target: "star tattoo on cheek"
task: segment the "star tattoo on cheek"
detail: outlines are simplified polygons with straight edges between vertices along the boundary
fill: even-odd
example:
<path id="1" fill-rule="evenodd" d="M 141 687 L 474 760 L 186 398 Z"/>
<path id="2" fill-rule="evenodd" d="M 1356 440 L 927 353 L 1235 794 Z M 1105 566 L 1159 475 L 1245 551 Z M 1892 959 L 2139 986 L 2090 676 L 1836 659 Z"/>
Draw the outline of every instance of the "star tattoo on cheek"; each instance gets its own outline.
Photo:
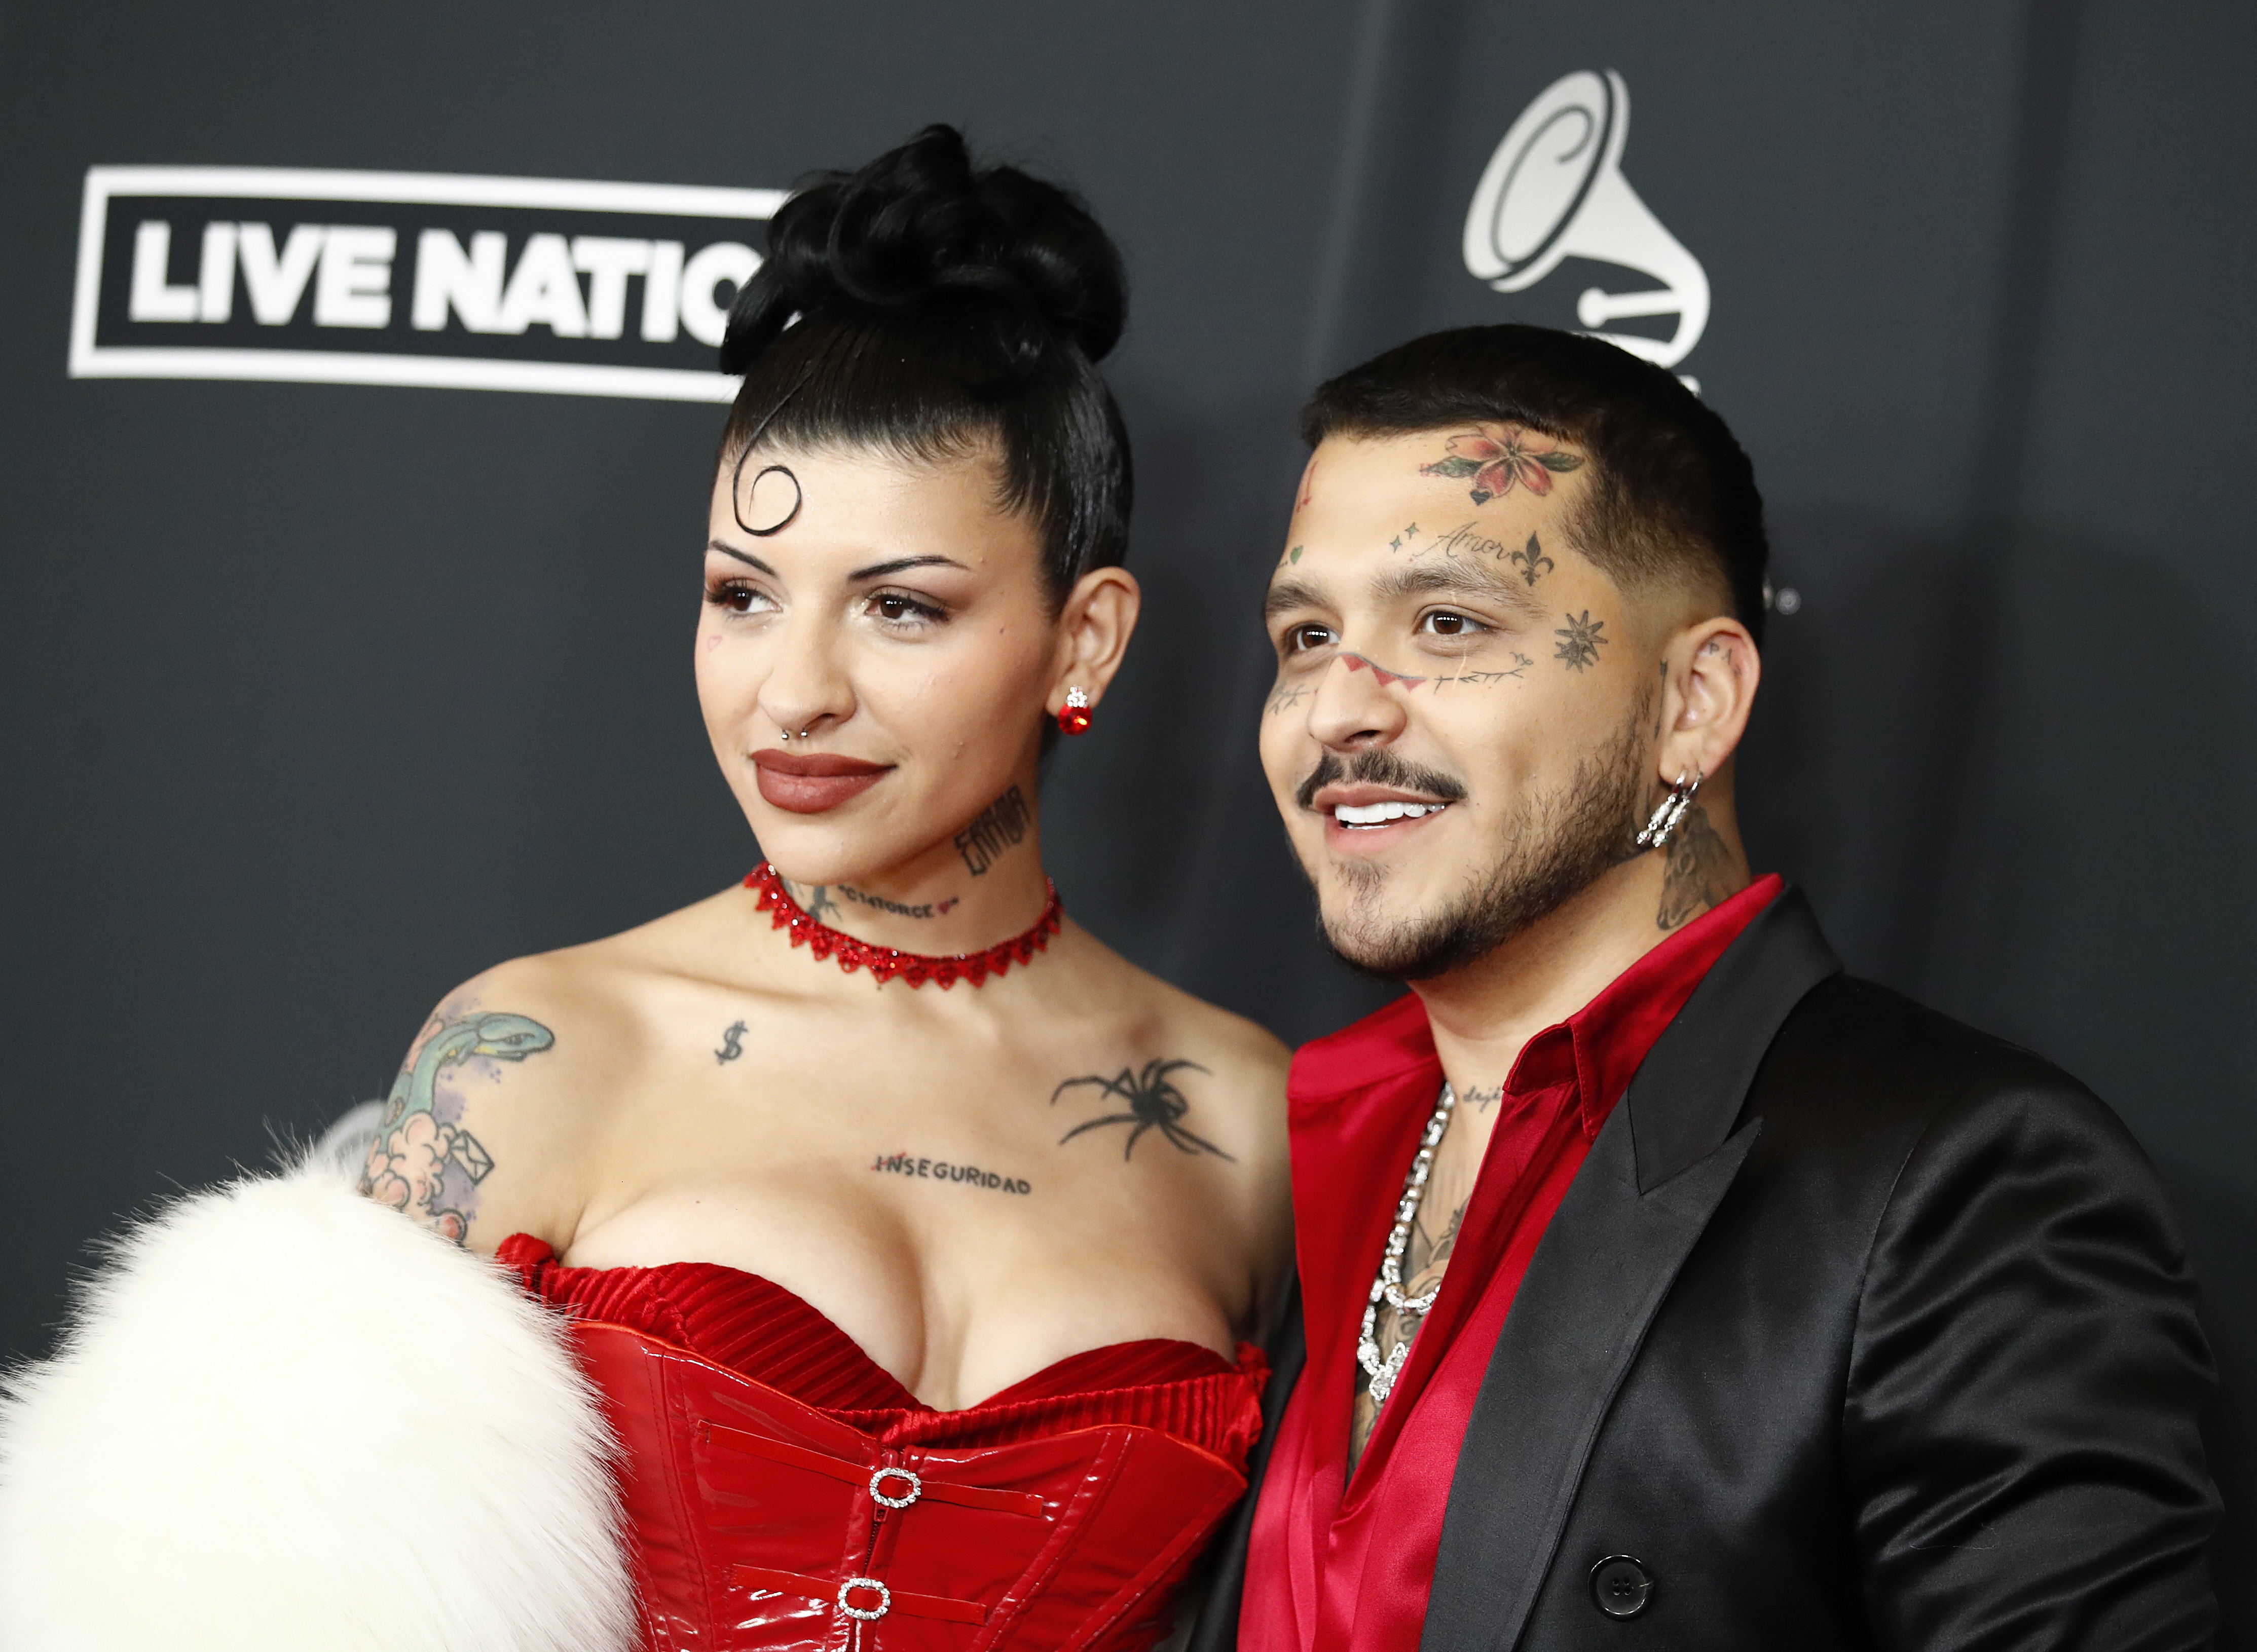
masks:
<path id="1" fill-rule="evenodd" d="M 1567 669 L 1579 673 L 1597 661 L 1599 649 L 1611 640 L 1603 634 L 1604 620 L 1593 620 L 1587 609 L 1580 617 L 1567 616 L 1567 624 L 1553 633 L 1561 639 L 1555 647 L 1555 657 L 1562 661 Z"/>

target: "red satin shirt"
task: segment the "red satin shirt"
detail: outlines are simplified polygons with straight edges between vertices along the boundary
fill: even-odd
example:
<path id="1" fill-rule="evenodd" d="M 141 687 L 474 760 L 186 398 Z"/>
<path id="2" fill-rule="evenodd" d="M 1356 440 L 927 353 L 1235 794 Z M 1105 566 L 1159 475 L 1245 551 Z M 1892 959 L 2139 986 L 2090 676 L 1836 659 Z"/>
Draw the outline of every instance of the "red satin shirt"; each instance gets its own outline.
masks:
<path id="1" fill-rule="evenodd" d="M 1768 875 L 1652 949 L 1576 1014 L 1531 1039 L 1513 1069 L 1442 1286 L 1350 1480 L 1347 1467 L 1359 1323 L 1404 1178 L 1443 1079 L 1424 1006 L 1413 994 L 1298 1052 L 1288 1083 L 1293 1190 L 1308 1359 L 1271 1451 L 1254 1524 L 1240 1621 L 1239 1652 L 1417 1652 L 1456 1460 L 1494 1345 L 1532 1257 L 1597 1133 L 1653 1044 L 1726 948 L 1784 886 Z"/>

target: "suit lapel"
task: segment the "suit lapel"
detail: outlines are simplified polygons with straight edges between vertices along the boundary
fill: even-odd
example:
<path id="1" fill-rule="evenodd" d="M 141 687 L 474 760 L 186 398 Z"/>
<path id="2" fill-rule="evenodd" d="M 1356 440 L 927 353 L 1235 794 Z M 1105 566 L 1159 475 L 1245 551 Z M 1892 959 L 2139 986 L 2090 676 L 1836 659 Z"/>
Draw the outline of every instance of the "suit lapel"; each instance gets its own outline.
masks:
<path id="1" fill-rule="evenodd" d="M 1786 890 L 1723 954 L 1653 1048 L 1598 1136 L 1529 1266 L 1489 1365 L 1454 1477 L 1420 1652 L 1502 1652 L 1517 1641 L 1552 1559 L 1593 1442 L 1652 1319 L 1756 1139 L 1759 1119 L 1732 1131 L 1750 1083 L 1780 1024 L 1808 989 L 1840 969 L 1799 891 Z"/>

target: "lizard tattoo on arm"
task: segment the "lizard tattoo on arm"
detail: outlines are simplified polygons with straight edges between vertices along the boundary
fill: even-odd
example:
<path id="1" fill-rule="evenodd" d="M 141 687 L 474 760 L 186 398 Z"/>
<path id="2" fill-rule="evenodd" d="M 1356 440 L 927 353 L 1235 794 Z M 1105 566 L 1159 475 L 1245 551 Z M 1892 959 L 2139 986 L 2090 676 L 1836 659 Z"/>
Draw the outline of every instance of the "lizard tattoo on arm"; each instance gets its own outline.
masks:
<path id="1" fill-rule="evenodd" d="M 493 1159 L 477 1138 L 459 1124 L 463 1106 L 459 1096 L 439 1091 L 441 1074 L 475 1059 L 521 1062 L 554 1046 L 555 1034 L 529 1017 L 508 1013 L 478 1013 L 437 1022 L 404 1065 L 390 1092 L 360 1183 L 360 1192 L 418 1219 L 458 1246 L 463 1245 L 478 1201 L 478 1189 L 493 1168 Z"/>

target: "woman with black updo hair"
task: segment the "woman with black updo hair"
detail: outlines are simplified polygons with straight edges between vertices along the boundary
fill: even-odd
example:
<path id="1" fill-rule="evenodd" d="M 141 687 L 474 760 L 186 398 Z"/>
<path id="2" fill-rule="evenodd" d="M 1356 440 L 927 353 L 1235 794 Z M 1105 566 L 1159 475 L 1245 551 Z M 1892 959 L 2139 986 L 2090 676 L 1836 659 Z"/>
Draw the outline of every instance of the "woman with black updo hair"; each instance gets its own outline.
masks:
<path id="1" fill-rule="evenodd" d="M 79 1409 L 107 1465 L 131 1456 L 142 1417 L 215 1465 L 161 1474 L 181 1562 L 159 1585 L 169 1634 L 85 1634 L 88 1614 L 138 1609 L 85 1598 L 67 1541 L 27 1517 L 24 1571 L 82 1592 L 60 1634 L 19 1599 L 15 1646 L 188 1644 L 208 1600 L 230 1647 L 1081 1648 L 1136 1652 L 1167 1634 L 1176 1588 L 1243 1490 L 1266 1367 L 1252 1342 L 1289 1267 L 1282 1045 L 1130 965 L 1070 921 L 1043 870 L 1039 768 L 1051 743 L 1096 726 L 1139 613 L 1139 587 L 1124 569 L 1132 477 L 1124 426 L 1097 367 L 1123 329 L 1126 281 L 1116 250 L 1079 201 L 1012 167 L 975 168 L 956 131 L 936 126 L 860 170 L 804 187 L 775 215 L 768 261 L 737 298 L 721 358 L 744 381 L 722 437 L 705 536 L 697 683 L 711 747 L 764 854 L 743 884 L 613 938 L 497 966 L 446 998 L 410 1048 L 351 1197 L 315 1167 L 190 1199 L 135 1236 L 61 1358 L 32 1379 L 8 1428 L 18 1509 L 67 1478 Z M 127 1401 L 140 1299 L 230 1324 Z M 315 1599 L 341 1542 L 352 1556 L 350 1635 Z M 338 1453 L 317 1518 L 297 1484 Z"/>

